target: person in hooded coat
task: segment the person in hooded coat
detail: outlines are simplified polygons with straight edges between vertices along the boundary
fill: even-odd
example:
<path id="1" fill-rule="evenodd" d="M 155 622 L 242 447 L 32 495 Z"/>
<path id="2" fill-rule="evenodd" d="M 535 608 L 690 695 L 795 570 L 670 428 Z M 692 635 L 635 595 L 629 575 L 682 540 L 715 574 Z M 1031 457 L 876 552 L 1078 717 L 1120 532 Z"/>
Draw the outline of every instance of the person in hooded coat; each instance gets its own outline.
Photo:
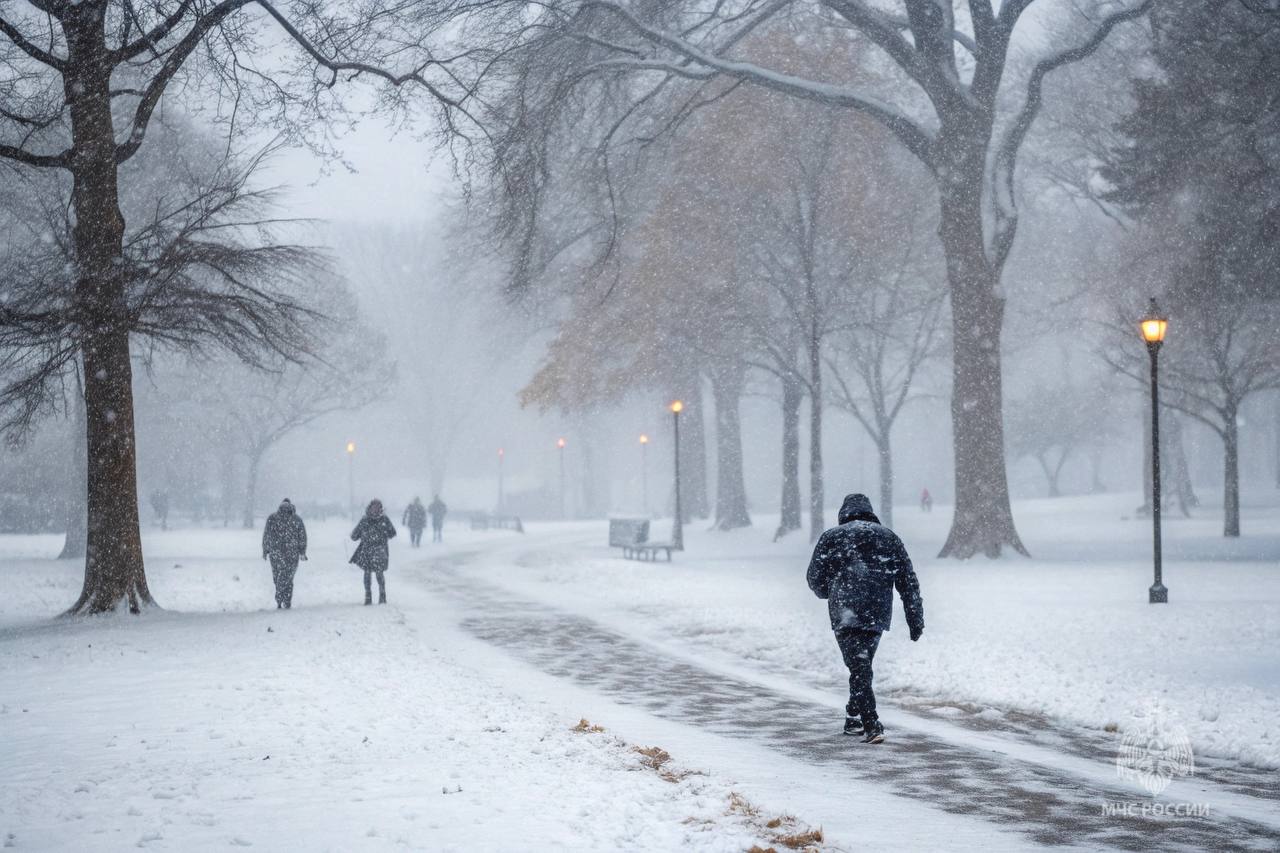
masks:
<path id="1" fill-rule="evenodd" d="M 276 512 L 268 516 L 264 529 L 262 546 L 263 558 L 270 561 L 275 589 L 277 609 L 290 609 L 293 591 L 295 574 L 300 560 L 306 560 L 307 536 L 305 525 L 289 499 L 285 497 Z"/>
<path id="2" fill-rule="evenodd" d="M 427 512 L 421 501 L 420 497 L 415 497 L 413 501 L 406 509 L 402 521 L 409 528 L 412 547 L 420 547 L 422 533 L 426 526 Z"/>
<path id="3" fill-rule="evenodd" d="M 386 604 L 385 573 L 389 565 L 389 540 L 397 535 L 391 520 L 385 515 L 381 501 L 375 498 L 368 506 L 365 514 L 352 532 L 351 539 L 360 542 L 349 561 L 364 570 L 365 605 L 372 605 L 371 584 L 371 575 L 376 575 L 379 591 L 379 604 Z"/>
<path id="4" fill-rule="evenodd" d="M 912 641 L 918 641 L 924 629 L 922 598 L 913 565 L 901 540 L 893 531 L 881 524 L 865 494 L 851 494 L 845 499 L 838 516 L 839 525 L 824 532 L 817 543 L 807 573 L 808 586 L 820 598 L 827 600 L 831 627 L 849 673 L 850 696 L 846 708 L 845 735 L 862 735 L 866 743 L 882 743 L 884 729 L 878 718 L 872 683 L 872 662 L 883 632 L 890 628 L 893 607 L 892 594 L 895 587 L 900 595 Z"/>
<path id="5" fill-rule="evenodd" d="M 428 505 L 427 510 L 431 517 L 433 536 L 433 542 L 442 542 L 442 530 L 445 517 L 448 512 L 448 506 L 440 499 L 439 495 L 433 495 L 433 501 Z"/>

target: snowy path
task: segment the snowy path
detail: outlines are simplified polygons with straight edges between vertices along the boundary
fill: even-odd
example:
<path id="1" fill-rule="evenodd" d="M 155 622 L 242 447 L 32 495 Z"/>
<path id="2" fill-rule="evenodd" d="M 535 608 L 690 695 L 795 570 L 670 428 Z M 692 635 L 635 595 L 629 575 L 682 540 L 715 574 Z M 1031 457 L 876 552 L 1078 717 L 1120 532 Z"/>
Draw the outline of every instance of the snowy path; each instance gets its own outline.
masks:
<path id="1" fill-rule="evenodd" d="M 779 682 L 766 674 L 734 671 L 620 633 L 591 620 L 527 599 L 492 584 L 479 585 L 474 572 L 458 573 L 468 556 L 435 561 L 426 580 L 456 603 L 462 627 L 537 669 L 658 717 L 770 750 L 804 766 L 838 771 L 847 777 L 953 814 L 977 817 L 1040 844 L 1137 849 L 1159 846 L 1164 849 L 1273 850 L 1280 844 L 1280 809 L 1276 809 L 1274 774 L 1216 763 L 1210 777 L 1178 781 L 1178 800 L 1208 806 L 1208 816 L 1103 816 L 1103 804 L 1142 801 L 1114 775 L 1113 756 L 1097 744 L 1063 750 L 1059 732 L 989 730 L 981 732 L 936 718 L 890 709 L 891 740 L 881 749 L 870 748 L 837 736 L 839 701 L 818 689 Z M 496 554 L 487 554 L 484 565 L 497 567 Z"/>

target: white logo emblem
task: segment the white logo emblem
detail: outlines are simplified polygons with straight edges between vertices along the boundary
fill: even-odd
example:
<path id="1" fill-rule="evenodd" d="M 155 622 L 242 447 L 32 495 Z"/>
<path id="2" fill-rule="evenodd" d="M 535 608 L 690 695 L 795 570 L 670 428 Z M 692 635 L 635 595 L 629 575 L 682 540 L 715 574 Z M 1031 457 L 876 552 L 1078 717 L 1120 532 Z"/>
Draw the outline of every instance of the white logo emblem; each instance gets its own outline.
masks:
<path id="1" fill-rule="evenodd" d="M 1167 789 L 1174 779 L 1194 774 L 1194 760 L 1190 741 L 1184 728 L 1164 718 L 1162 714 L 1157 711 L 1124 733 L 1116 762 L 1118 776 L 1127 781 L 1135 782 L 1155 797 Z"/>

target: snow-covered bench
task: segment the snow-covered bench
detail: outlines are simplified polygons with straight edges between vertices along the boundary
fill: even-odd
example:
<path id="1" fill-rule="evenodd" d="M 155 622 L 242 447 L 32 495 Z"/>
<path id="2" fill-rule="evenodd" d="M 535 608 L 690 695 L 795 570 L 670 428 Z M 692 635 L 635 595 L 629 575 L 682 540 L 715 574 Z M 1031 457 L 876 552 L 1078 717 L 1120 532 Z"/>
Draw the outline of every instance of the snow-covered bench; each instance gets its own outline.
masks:
<path id="1" fill-rule="evenodd" d="M 624 558 L 629 559 L 655 561 L 659 552 L 665 553 L 668 563 L 672 558 L 672 552 L 675 546 L 671 543 L 649 541 L 649 519 L 614 518 L 610 520 L 609 537 L 609 546 L 622 548 Z"/>

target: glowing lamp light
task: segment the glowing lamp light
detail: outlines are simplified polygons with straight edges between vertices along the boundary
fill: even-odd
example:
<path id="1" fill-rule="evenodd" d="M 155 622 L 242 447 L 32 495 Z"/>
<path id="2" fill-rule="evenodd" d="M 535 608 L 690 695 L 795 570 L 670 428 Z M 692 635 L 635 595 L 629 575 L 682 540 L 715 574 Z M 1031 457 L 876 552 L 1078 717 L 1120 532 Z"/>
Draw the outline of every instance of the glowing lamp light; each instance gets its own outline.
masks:
<path id="1" fill-rule="evenodd" d="M 674 400 L 670 406 L 670 410 L 674 413 L 678 414 L 682 411 L 684 407 L 683 402 L 679 400 Z"/>
<path id="2" fill-rule="evenodd" d="M 497 452 L 498 457 L 500 458 L 504 456 L 505 452 L 503 448 L 499 448 Z"/>
<path id="3" fill-rule="evenodd" d="M 557 447 L 563 450 L 566 445 L 566 440 L 563 438 L 559 438 L 557 442 Z"/>
<path id="4" fill-rule="evenodd" d="M 353 441 L 349 441 L 346 446 L 346 452 L 349 454 L 354 454 L 356 447 L 355 443 Z"/>
<path id="5" fill-rule="evenodd" d="M 1168 325 L 1168 319 L 1159 309 L 1154 297 L 1150 302 L 1146 315 L 1141 319 L 1139 323 L 1142 336 L 1147 344 L 1161 344 L 1165 337 Z"/>
<path id="6" fill-rule="evenodd" d="M 639 443 L 643 445 L 649 443 L 649 438 L 646 433 L 639 436 Z"/>

